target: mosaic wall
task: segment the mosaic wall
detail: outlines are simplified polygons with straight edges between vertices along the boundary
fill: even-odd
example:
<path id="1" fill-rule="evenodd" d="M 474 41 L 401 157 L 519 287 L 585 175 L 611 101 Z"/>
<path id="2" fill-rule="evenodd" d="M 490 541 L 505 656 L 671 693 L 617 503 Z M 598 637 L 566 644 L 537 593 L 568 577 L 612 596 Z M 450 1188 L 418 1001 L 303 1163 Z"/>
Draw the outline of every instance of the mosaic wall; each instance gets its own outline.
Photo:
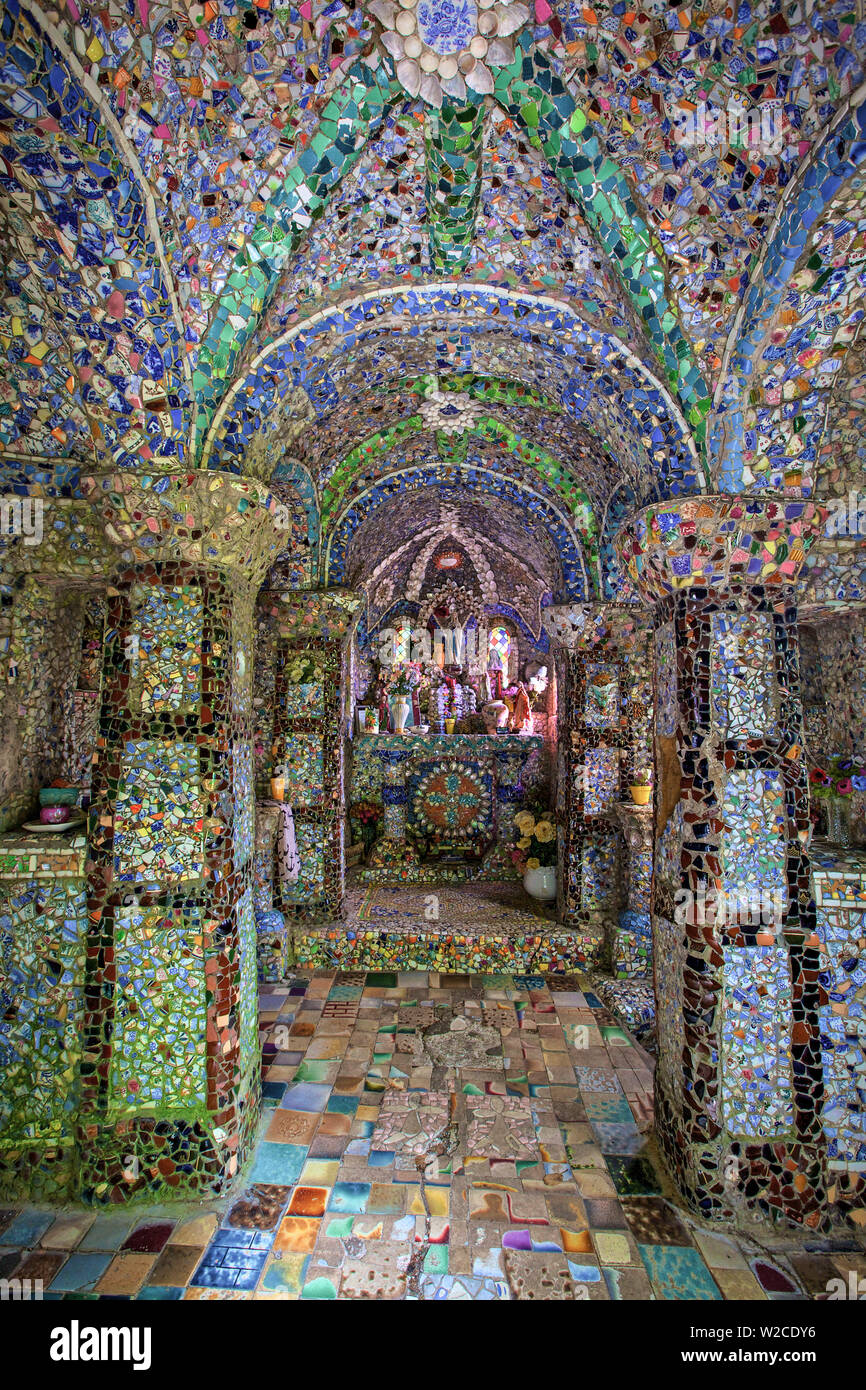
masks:
<path id="1" fill-rule="evenodd" d="M 814 852 L 813 877 L 817 906 L 817 935 L 819 939 L 818 1011 L 824 1086 L 822 1121 L 827 1143 L 829 1198 L 843 1212 L 862 1207 L 866 1201 L 866 1120 L 862 1080 L 866 1059 L 866 1018 L 864 1014 L 864 986 L 866 982 L 866 956 L 863 943 L 866 936 L 866 870 L 862 853 L 821 847 Z"/>
<path id="2" fill-rule="evenodd" d="M 75 1122 L 78 1108 L 79 1063 L 82 1055 L 86 942 L 86 900 L 80 864 L 74 876 L 0 879 L 0 993 L 3 1005 L 0 1026 L 0 1065 L 4 1074 L 0 1102 L 0 1189 L 5 1197 L 28 1195 L 46 1200 L 71 1196 L 74 1167 Z M 39 846 L 31 840 L 25 862 L 35 863 Z"/>

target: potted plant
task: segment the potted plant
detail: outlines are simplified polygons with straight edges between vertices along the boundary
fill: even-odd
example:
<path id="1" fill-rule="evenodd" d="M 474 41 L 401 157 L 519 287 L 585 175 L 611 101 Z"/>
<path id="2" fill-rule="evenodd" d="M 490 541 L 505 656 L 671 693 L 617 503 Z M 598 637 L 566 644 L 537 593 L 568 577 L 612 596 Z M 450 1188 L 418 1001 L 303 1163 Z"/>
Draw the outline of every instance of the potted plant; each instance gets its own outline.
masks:
<path id="1" fill-rule="evenodd" d="M 652 788 L 652 780 L 651 773 L 645 768 L 640 768 L 634 772 L 629 788 L 634 804 L 644 806 L 650 803 Z"/>
<path id="2" fill-rule="evenodd" d="M 369 800 L 363 800 L 352 805 L 350 816 L 359 822 L 362 836 L 364 856 L 367 857 L 376 839 L 379 822 L 382 816 L 382 804 Z"/>
<path id="3" fill-rule="evenodd" d="M 557 895 L 556 848 L 556 829 L 553 811 L 542 811 L 537 814 L 526 808 L 516 814 L 515 823 L 518 836 L 512 856 L 513 860 L 523 872 L 523 882 L 527 893 L 538 901 L 547 902 L 555 901 Z"/>

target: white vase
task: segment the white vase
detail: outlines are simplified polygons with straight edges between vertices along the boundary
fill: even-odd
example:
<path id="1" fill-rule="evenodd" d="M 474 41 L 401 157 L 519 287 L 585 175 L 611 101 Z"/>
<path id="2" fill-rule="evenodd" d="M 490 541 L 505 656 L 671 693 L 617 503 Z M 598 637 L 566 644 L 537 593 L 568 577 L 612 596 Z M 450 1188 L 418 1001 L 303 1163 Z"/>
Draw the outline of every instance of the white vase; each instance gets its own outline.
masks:
<path id="1" fill-rule="evenodd" d="M 394 701 L 393 707 L 395 728 L 398 733 L 402 733 L 405 728 L 411 708 L 411 701 L 408 699 L 397 697 Z"/>
<path id="2" fill-rule="evenodd" d="M 535 899 L 542 902 L 550 902 L 556 899 L 557 891 L 556 866 L 547 866 L 534 869 L 527 869 L 524 875 L 523 882 L 526 892 Z"/>

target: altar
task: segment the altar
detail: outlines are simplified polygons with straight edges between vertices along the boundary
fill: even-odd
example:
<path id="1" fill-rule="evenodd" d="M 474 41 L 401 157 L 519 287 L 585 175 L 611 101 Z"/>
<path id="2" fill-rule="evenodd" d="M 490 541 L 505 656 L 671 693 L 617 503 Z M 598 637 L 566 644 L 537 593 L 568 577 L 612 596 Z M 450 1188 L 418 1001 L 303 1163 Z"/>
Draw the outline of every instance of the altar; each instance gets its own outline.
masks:
<path id="1" fill-rule="evenodd" d="M 385 828 L 360 875 L 365 882 L 389 883 L 450 882 L 511 879 L 519 876 L 509 854 L 514 844 L 514 816 L 524 799 L 522 776 L 530 757 L 539 755 L 543 741 L 540 736 L 516 734 L 363 734 L 356 740 L 354 787 L 363 786 L 365 795 L 381 795 Z"/>

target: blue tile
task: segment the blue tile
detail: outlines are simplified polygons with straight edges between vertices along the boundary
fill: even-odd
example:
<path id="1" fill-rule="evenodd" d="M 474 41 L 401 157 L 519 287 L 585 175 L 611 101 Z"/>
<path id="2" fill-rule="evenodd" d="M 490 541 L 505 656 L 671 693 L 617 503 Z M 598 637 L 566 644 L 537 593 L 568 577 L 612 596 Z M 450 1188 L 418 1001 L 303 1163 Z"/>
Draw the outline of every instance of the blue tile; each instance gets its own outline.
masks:
<path id="1" fill-rule="evenodd" d="M 56 1219 L 56 1213 L 47 1213 L 36 1211 L 23 1211 L 16 1216 L 6 1231 L 0 1234 L 0 1245 L 11 1245 L 25 1248 L 36 1245 L 40 1238 Z"/>
<path id="2" fill-rule="evenodd" d="M 73 1253 L 51 1281 L 50 1287 L 52 1291 L 64 1292 L 85 1291 L 92 1289 L 112 1261 L 113 1255 L 108 1253 L 102 1254 Z"/>
<path id="3" fill-rule="evenodd" d="M 332 1088 L 324 1084 L 308 1082 L 300 1082 L 288 1086 L 280 1107 L 310 1113 L 320 1113 L 325 1111 Z"/>
<path id="4" fill-rule="evenodd" d="M 251 1182 L 292 1186 L 297 1183 L 308 1152 L 308 1146 L 304 1146 L 262 1141 L 257 1148 L 252 1169 L 249 1176 Z"/>

